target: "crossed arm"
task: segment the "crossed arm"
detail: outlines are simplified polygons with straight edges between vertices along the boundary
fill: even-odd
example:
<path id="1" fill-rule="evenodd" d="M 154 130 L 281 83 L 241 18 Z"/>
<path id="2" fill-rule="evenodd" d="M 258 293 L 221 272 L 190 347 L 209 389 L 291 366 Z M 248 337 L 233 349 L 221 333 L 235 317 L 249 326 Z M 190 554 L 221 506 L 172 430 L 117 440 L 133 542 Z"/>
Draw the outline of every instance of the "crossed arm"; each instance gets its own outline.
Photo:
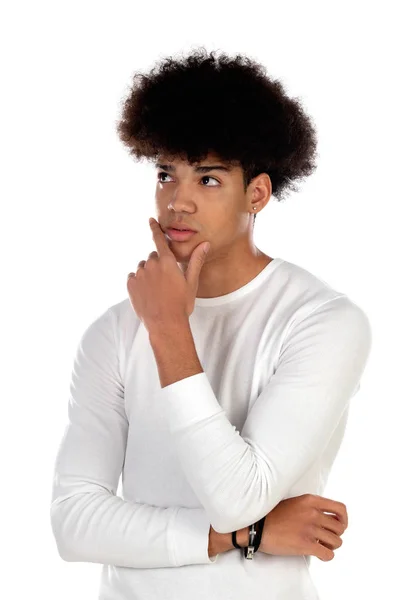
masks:
<path id="1" fill-rule="evenodd" d="M 123 387 L 118 383 L 112 333 L 113 323 L 111 313 L 107 312 L 86 330 L 80 341 L 73 366 L 68 413 L 69 419 L 55 460 L 51 506 L 51 525 L 60 556 L 67 561 L 89 562 L 139 568 L 174 567 L 192 564 L 211 564 L 218 553 L 233 548 L 230 535 L 218 533 L 213 528 L 204 508 L 159 507 L 123 500 L 116 493 L 124 462 L 129 423 L 124 411 Z M 237 542 L 243 545 L 243 534 L 249 530 L 246 526 L 238 533 Z M 108 350 L 108 359 L 104 360 L 99 353 Z"/>
<path id="2" fill-rule="evenodd" d="M 183 388 L 191 383 L 191 376 L 176 382 L 174 391 L 164 386 L 164 401 L 170 400 L 170 417 L 177 426 L 174 437 L 191 484 L 204 508 L 158 507 L 126 501 L 115 495 L 124 461 L 128 429 L 124 406 L 123 389 L 117 370 L 117 354 L 114 342 L 114 316 L 110 309 L 88 328 L 79 344 L 72 375 L 69 420 L 56 458 L 51 505 L 51 522 L 59 553 L 64 560 L 93 562 L 140 568 L 170 567 L 191 564 L 211 564 L 211 525 L 231 542 L 230 531 L 256 521 L 274 508 L 290 486 L 290 481 L 306 469 L 306 463 L 330 434 L 362 374 L 369 350 L 369 329 L 361 313 L 345 305 L 339 313 L 321 313 L 309 322 L 309 327 L 295 328 L 295 337 L 284 351 L 283 376 L 280 368 L 264 391 L 265 396 L 253 406 L 240 437 L 220 410 L 203 374 L 197 374 L 195 379 L 202 402 L 198 409 L 214 416 L 210 419 L 204 414 L 206 428 L 215 428 L 219 435 L 205 435 L 213 447 L 205 449 L 200 439 L 204 428 L 190 426 L 188 436 L 182 428 L 190 419 L 191 403 L 183 403 Z M 262 481 L 260 497 L 249 479 L 240 486 L 235 486 L 235 471 L 242 461 L 255 467 L 243 470 Z M 224 473 L 222 492 L 228 499 L 229 513 L 224 515 L 222 495 L 207 492 L 218 473 Z M 301 436 L 296 442 L 299 453 L 289 449 L 288 436 L 292 431 Z M 195 467 L 204 460 L 199 452 L 209 450 L 214 461 L 206 462 L 206 470 Z M 270 494 L 272 488 L 271 473 L 275 473 L 282 486 Z M 282 403 L 282 420 L 272 432 L 274 420 L 279 417 Z M 331 344 L 323 344 L 323 335 L 330 336 Z M 302 348 L 298 354 L 291 348 L 293 344 Z M 308 366 L 321 361 L 314 372 Z M 232 458 L 223 452 L 226 446 L 231 450 Z M 285 383 L 290 382 L 290 389 L 285 394 Z M 273 466 L 271 472 L 266 470 L 267 462 Z M 253 423 L 263 424 L 258 432 Z M 308 380 L 302 385 L 301 376 Z M 167 392 L 176 392 L 168 398 Z"/>

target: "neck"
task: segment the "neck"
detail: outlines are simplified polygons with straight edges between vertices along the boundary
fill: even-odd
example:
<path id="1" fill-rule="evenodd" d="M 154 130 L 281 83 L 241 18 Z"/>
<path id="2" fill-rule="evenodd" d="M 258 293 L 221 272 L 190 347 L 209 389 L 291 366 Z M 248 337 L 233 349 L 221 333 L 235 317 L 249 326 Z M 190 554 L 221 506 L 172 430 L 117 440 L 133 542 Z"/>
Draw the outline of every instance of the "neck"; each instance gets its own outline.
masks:
<path id="1" fill-rule="evenodd" d="M 254 246 L 251 252 L 241 253 L 238 256 L 238 260 L 233 259 L 229 252 L 223 255 L 211 257 L 209 252 L 208 258 L 201 269 L 196 297 L 201 298 L 209 298 L 221 296 L 232 292 L 247 284 L 259 274 L 273 259 Z M 179 265 L 185 274 L 188 264 L 180 263 Z"/>

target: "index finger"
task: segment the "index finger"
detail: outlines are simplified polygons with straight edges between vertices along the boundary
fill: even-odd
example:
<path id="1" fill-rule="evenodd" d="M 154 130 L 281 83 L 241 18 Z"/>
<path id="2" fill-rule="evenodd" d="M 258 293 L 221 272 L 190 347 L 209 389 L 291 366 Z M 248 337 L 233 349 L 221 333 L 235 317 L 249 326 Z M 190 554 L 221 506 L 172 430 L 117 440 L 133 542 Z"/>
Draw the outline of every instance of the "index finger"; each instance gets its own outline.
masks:
<path id="1" fill-rule="evenodd" d="M 348 516 L 347 509 L 344 503 L 339 502 L 334 500 L 318 496 L 317 499 L 317 505 L 319 509 L 324 512 L 332 513 L 336 514 L 339 520 L 347 527 L 348 525 Z"/>
<path id="2" fill-rule="evenodd" d="M 157 249 L 159 257 L 163 256 L 168 255 L 174 256 L 169 246 L 165 236 L 158 222 L 154 219 L 150 217 L 149 222 L 153 235 L 153 239 Z"/>

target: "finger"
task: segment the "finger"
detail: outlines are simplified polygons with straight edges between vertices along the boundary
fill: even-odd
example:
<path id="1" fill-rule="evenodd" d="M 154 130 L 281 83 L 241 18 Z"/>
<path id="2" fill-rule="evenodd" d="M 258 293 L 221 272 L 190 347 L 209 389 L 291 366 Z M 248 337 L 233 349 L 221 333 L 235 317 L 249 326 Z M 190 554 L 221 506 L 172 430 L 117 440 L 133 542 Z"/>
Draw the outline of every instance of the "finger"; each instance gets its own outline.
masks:
<path id="1" fill-rule="evenodd" d="M 317 523 L 320 526 L 330 531 L 331 531 L 337 535 L 342 535 L 345 531 L 346 527 L 340 520 L 335 517 L 331 515 L 327 515 L 319 512 L 319 515 Z"/>
<path id="2" fill-rule="evenodd" d="M 161 229 L 159 224 L 155 219 L 150 219 L 150 225 L 153 235 L 153 239 L 155 244 L 160 258 L 163 256 L 170 256 L 175 257 L 171 250 L 169 246 L 165 235 Z"/>
<path id="3" fill-rule="evenodd" d="M 319 540 L 319 543 L 328 548 L 332 550 L 339 548 L 343 543 L 341 538 L 337 535 L 326 529 L 319 527 L 315 527 L 314 534 L 315 538 Z"/>
<path id="4" fill-rule="evenodd" d="M 321 511 L 336 514 L 340 521 L 347 527 L 348 525 L 348 516 L 346 507 L 343 503 L 330 499 L 319 496 L 315 496 L 314 503 L 317 508 Z"/>
<path id="5" fill-rule="evenodd" d="M 145 260 L 142 260 L 138 263 L 136 271 L 136 277 L 140 271 L 141 272 L 144 269 L 146 262 Z"/>
<path id="6" fill-rule="evenodd" d="M 304 554 L 308 555 L 315 556 L 321 560 L 326 562 L 331 560 L 335 557 L 334 551 L 326 546 L 315 540 L 313 543 L 308 544 Z"/>
<path id="7" fill-rule="evenodd" d="M 316 544 L 315 548 L 313 552 L 313 555 L 318 557 L 321 561 L 327 562 L 331 561 L 335 556 L 334 551 L 321 544 Z"/>

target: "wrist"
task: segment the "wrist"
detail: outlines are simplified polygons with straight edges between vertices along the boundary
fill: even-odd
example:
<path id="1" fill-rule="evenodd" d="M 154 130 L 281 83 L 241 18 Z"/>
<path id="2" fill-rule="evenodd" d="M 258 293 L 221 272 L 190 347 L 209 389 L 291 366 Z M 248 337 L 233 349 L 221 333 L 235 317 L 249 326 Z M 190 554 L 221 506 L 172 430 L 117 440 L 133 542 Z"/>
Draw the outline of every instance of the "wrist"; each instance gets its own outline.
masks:
<path id="1" fill-rule="evenodd" d="M 232 542 L 232 533 L 221 534 L 217 532 L 210 526 L 208 546 L 208 554 L 210 558 L 218 554 L 231 550 L 235 548 Z M 236 540 L 238 544 L 242 547 L 247 547 L 249 543 L 249 531 L 250 527 L 248 526 L 242 529 L 237 530 L 236 536 Z"/>
<path id="2" fill-rule="evenodd" d="M 210 527 L 208 539 L 208 557 L 212 557 L 220 553 L 220 551 L 218 547 L 218 538 L 219 534 L 213 529 L 211 525 L 210 526 Z"/>
<path id="3" fill-rule="evenodd" d="M 165 322 L 158 322 L 148 328 L 148 332 L 149 340 L 152 345 L 156 343 L 161 344 L 165 341 L 169 342 L 169 337 L 179 342 L 181 338 L 183 339 L 187 336 L 192 335 L 189 319 L 186 315 L 184 315 L 177 318 L 172 318 Z"/>
<path id="4" fill-rule="evenodd" d="M 248 525 L 247 527 L 240 529 L 236 531 L 236 541 L 238 545 L 244 548 L 248 546 L 249 544 L 249 531 L 250 527 Z M 228 534 L 226 534 L 228 537 L 229 545 L 229 549 L 235 549 L 235 547 L 232 542 L 232 533 Z"/>
<path id="5" fill-rule="evenodd" d="M 208 549 L 208 553 L 209 557 L 228 551 L 234 548 L 232 541 L 232 533 L 227 533 L 223 534 L 216 531 L 210 526 L 209 538 Z"/>

